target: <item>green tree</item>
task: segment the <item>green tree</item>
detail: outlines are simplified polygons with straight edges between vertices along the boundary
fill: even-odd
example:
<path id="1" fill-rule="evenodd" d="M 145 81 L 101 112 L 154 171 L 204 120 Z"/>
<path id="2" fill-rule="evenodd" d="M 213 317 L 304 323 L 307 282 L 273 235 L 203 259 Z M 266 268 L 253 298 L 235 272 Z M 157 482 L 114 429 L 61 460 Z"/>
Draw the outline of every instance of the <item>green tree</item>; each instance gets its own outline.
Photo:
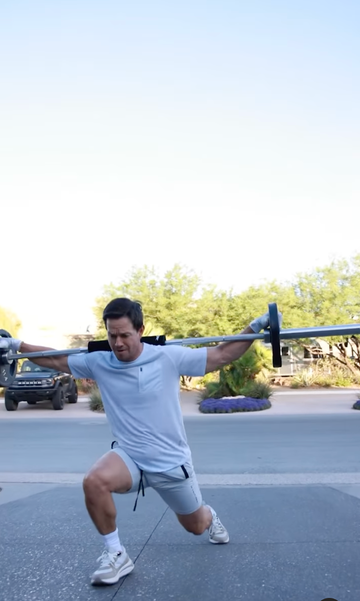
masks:
<path id="1" fill-rule="evenodd" d="M 330 265 L 315 269 L 312 273 L 298 275 L 294 285 L 294 289 L 297 301 L 297 306 L 302 318 L 301 324 L 293 321 L 290 327 L 309 326 L 338 325 L 354 323 L 360 321 L 360 253 L 348 260 L 339 260 L 331 262 Z M 348 339 L 341 337 L 327 337 L 326 341 L 330 344 L 328 355 L 348 367 L 354 374 L 360 370 L 360 352 L 359 339 L 355 337 Z M 310 342 L 306 341 L 303 346 L 309 346 Z M 349 344 L 351 349 L 349 353 Z"/>
<path id="2" fill-rule="evenodd" d="M 299 274 L 293 284 L 298 306 L 302 311 L 302 323 L 315 326 L 344 324 L 353 322 L 355 318 L 359 318 L 360 312 L 360 255 L 355 255 L 350 261 L 342 260 L 334 261 L 328 266 L 316 268 L 313 272 L 305 274 Z"/>
<path id="3" fill-rule="evenodd" d="M 20 329 L 22 324 L 18 316 L 4 308 L 0 307 L 0 329 L 3 329 L 10 333 L 12 337 L 16 338 Z"/>
<path id="4" fill-rule="evenodd" d="M 113 298 L 123 296 L 140 301 L 143 307 L 146 328 L 145 335 L 166 334 L 167 338 L 203 337 L 234 334 L 239 332 L 254 318 L 266 312 L 269 302 L 276 302 L 283 315 L 282 328 L 293 328 L 348 323 L 360 318 L 360 253 L 348 261 L 344 260 L 334 261 L 329 265 L 304 274 L 298 274 L 292 282 L 280 283 L 276 281 L 270 281 L 257 286 L 252 286 L 239 294 L 219 290 L 214 286 L 203 285 L 201 279 L 193 271 L 177 264 L 161 278 L 154 268 L 147 266 L 133 268 L 121 282 L 104 286 L 103 294 L 97 299 L 94 311 L 98 322 L 97 339 L 106 337 L 106 332 L 101 318 L 104 306 Z M 344 363 L 352 369 L 360 369 L 360 350 L 356 338 L 350 341 L 353 348 L 353 360 L 348 359 L 347 342 L 342 338 L 332 339 L 326 338 L 338 349 Z M 300 341 L 292 344 L 306 346 L 311 341 Z"/>
<path id="5" fill-rule="evenodd" d="M 145 265 L 144 267 L 140 268 L 135 267 L 128 273 L 126 277 L 117 284 L 111 283 L 104 286 L 103 293 L 96 301 L 94 309 L 94 313 L 97 320 L 97 329 L 95 339 L 102 339 L 106 338 L 106 330 L 102 318 L 103 309 L 111 300 L 117 297 L 124 297 L 136 300 L 142 304 L 146 328 L 145 335 L 155 335 L 163 333 L 158 317 L 159 309 L 159 302 L 161 295 L 161 282 L 159 277 L 154 268 Z"/>
<path id="6" fill-rule="evenodd" d="M 145 335 L 158 334 L 165 334 L 169 338 L 182 338 L 188 336 L 190 332 L 195 330 L 198 317 L 196 311 L 201 282 L 199 277 L 192 271 L 177 264 L 162 277 L 159 276 L 153 267 L 145 266 L 141 268 L 133 268 L 119 284 L 112 283 L 105 286 L 102 296 L 97 299 L 94 311 L 98 325 L 96 338 L 104 338 L 106 333 L 102 319 L 103 308 L 112 299 L 118 297 L 126 297 L 140 302 L 143 308 L 145 327 Z"/>
<path id="7" fill-rule="evenodd" d="M 250 323 L 251 320 L 267 311 L 269 303 L 276 302 L 279 310 L 283 315 L 283 320 L 282 327 L 291 327 L 291 321 L 300 319 L 301 313 L 298 306 L 298 300 L 295 293 L 294 287 L 290 284 L 281 284 L 275 281 L 271 281 L 258 286 L 252 286 L 240 294 L 229 297 L 229 301 L 228 318 L 231 325 L 229 333 L 234 333 L 238 332 Z"/>
<path id="8" fill-rule="evenodd" d="M 164 332 L 168 338 L 183 338 L 188 336 L 196 327 L 198 320 L 197 310 L 198 302 L 197 298 L 201 289 L 201 279 L 191 270 L 176 264 L 172 269 L 167 271 L 164 277 L 160 282 L 159 311 L 157 316 L 158 322 Z"/>
<path id="9" fill-rule="evenodd" d="M 202 337 L 228 335 L 230 331 L 229 312 L 229 297 L 228 293 L 218 289 L 214 286 L 205 286 L 202 290 L 199 298 L 197 299 L 193 310 L 196 320 L 192 327 L 187 335 L 191 337 Z"/>

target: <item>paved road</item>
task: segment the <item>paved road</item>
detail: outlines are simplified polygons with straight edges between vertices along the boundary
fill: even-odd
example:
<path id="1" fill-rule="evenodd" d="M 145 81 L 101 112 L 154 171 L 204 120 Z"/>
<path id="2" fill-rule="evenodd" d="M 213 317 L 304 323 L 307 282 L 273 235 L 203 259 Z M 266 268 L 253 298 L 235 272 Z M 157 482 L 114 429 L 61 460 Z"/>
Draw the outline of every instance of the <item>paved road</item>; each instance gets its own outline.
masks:
<path id="1" fill-rule="evenodd" d="M 337 414 L 341 413 L 353 414 L 352 406 L 360 397 L 360 389 L 300 390 L 281 389 L 276 391 L 271 399 L 272 407 L 265 412 L 268 417 L 279 415 L 294 415 Z M 0 420 L 8 419 L 12 420 L 24 417 L 28 419 L 50 418 L 58 420 L 85 416 L 95 419 L 98 415 L 89 410 L 89 398 L 81 395 L 77 404 L 73 405 L 66 404 L 63 411 L 54 412 L 50 402 L 42 402 L 35 406 L 30 406 L 25 403 L 20 403 L 16 413 L 6 411 L 4 405 L 4 399 L 0 396 Z M 199 395 L 195 392 L 180 392 L 180 399 L 183 415 L 203 417 L 198 408 Z M 254 416 L 253 412 L 239 417 L 242 419 Z M 208 419 L 212 419 L 213 415 L 208 415 Z M 234 414 L 233 418 L 238 417 Z"/>
<path id="2" fill-rule="evenodd" d="M 225 415 L 208 418 L 185 417 L 185 424 L 189 442 L 192 448 L 194 463 L 199 474 L 256 474 L 360 472 L 360 411 L 348 415 L 281 415 L 270 418 L 265 413 L 244 419 Z M 65 420 L 47 419 L 21 419 L 0 421 L 0 472 L 41 473 L 84 473 L 98 457 L 108 450 L 112 438 L 105 416 L 98 416 L 95 420 L 91 418 Z"/>
<path id="3" fill-rule="evenodd" d="M 0 601 L 25 601 L 135 601 L 139 600 L 172 601 L 218 601 L 219 597 L 249 601 L 320 601 L 330 597 L 339 601 L 360 601 L 360 575 L 358 567 L 360 532 L 360 413 L 351 409 L 352 395 L 319 395 L 315 398 L 299 394 L 290 402 L 281 394 L 271 410 L 254 414 L 211 416 L 197 415 L 189 396 L 184 406 L 186 429 L 205 498 L 218 510 L 230 532 L 230 545 L 219 547 L 208 544 L 207 536 L 193 537 L 183 530 L 158 496 L 151 490 L 140 500 L 136 514 L 132 510 L 134 499 L 124 495 L 115 495 L 121 537 L 136 565 L 135 571 L 115 586 L 100 590 L 89 587 L 89 576 L 101 551 L 101 542 L 86 513 L 80 484 L 83 473 L 99 455 L 108 449 L 111 436 L 105 417 L 88 413 L 86 402 L 59 412 L 30 407 L 11 415 L 0 409 L 0 571 Z"/>

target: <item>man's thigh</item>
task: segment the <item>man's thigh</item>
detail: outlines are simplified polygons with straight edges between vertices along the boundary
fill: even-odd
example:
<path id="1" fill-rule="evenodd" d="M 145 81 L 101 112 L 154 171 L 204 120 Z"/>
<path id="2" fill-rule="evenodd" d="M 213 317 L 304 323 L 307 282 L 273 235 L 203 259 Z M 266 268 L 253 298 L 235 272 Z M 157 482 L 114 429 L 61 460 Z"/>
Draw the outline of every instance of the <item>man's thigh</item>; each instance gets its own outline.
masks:
<path id="1" fill-rule="evenodd" d="M 98 459 L 86 475 L 83 483 L 85 492 L 89 492 L 92 490 L 105 487 L 109 492 L 127 492 L 131 490 L 133 484 L 131 472 L 123 459 L 117 454 L 112 451 L 110 451 Z"/>
<path id="2" fill-rule="evenodd" d="M 128 493 L 138 492 L 141 475 L 140 469 L 138 467 L 125 451 L 115 445 L 109 453 L 114 454 L 122 460 L 126 467 L 130 475 L 132 483 L 130 488 L 124 492 Z M 115 490 L 114 492 L 118 493 L 122 493 L 122 490 Z M 146 485 L 144 481 L 144 489 Z"/>
<path id="3" fill-rule="evenodd" d="M 186 515 L 191 514 L 198 510 L 202 505 L 202 496 L 193 466 L 189 462 L 166 472 L 158 473 L 152 473 L 146 472 L 146 482 L 148 486 L 154 488 L 168 506 L 178 515 Z"/>

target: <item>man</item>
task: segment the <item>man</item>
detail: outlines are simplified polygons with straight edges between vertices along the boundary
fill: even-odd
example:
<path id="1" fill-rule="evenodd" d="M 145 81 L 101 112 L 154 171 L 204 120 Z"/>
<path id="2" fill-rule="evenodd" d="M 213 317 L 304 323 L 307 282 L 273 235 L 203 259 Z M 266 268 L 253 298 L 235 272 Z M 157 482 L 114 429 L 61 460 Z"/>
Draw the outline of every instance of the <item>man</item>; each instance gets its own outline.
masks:
<path id="1" fill-rule="evenodd" d="M 112 493 L 144 492 L 145 487 L 152 487 L 175 513 L 180 523 L 188 532 L 199 535 L 208 530 L 210 543 L 223 544 L 229 542 L 229 535 L 213 508 L 203 502 L 192 462 L 191 452 L 187 442 L 179 400 L 179 379 L 181 375 L 200 376 L 229 364 L 243 355 L 251 345 L 251 341 L 226 342 L 216 346 L 194 349 L 176 345 L 154 346 L 140 342 L 144 329 L 141 305 L 126 298 L 116 298 L 104 308 L 103 318 L 112 352 L 98 352 L 33 359 L 34 363 L 73 374 L 77 378 L 90 378 L 97 382 L 107 417 L 115 440 L 110 451 L 98 460 L 85 477 L 83 485 L 87 510 L 106 547 L 98 560 L 99 566 L 90 578 L 93 585 L 113 584 L 133 570 L 134 565 L 120 539 L 116 523 L 116 512 Z M 7 348 L 14 352 L 29 353 L 47 349 L 14 339 L 0 339 L 0 348 Z M 252 322 L 242 333 L 257 333 L 269 326 L 269 315 L 265 314 Z"/>

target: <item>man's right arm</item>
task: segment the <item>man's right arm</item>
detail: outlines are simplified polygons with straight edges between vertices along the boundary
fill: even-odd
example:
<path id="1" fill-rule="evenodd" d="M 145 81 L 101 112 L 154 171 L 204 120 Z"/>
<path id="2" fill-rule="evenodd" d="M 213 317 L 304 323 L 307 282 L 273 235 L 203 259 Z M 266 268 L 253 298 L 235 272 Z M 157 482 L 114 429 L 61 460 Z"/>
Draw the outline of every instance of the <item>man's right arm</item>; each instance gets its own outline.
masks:
<path id="1" fill-rule="evenodd" d="M 43 367 L 51 368 L 59 371 L 67 373 L 71 373 L 68 362 L 68 357 L 69 356 L 65 355 L 57 356 L 52 356 L 36 358 L 30 358 L 32 362 Z M 19 348 L 19 352 L 25 354 L 35 352 L 48 351 L 53 350 L 57 350 L 51 348 L 33 345 L 28 344 L 22 341 Z"/>

